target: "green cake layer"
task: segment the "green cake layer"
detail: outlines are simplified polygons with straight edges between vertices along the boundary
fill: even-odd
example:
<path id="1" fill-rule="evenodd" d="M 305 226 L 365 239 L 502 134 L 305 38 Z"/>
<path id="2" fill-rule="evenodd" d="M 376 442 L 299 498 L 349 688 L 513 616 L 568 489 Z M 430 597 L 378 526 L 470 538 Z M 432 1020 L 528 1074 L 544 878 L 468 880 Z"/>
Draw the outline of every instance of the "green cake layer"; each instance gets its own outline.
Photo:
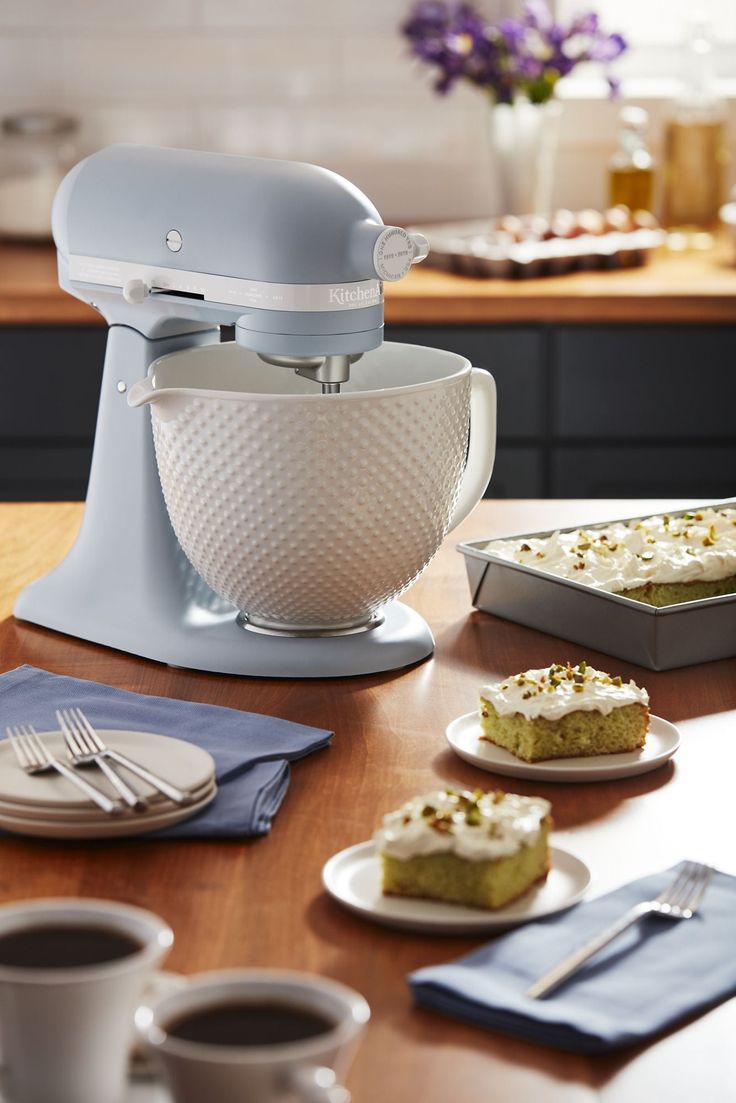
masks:
<path id="1" fill-rule="evenodd" d="M 493 860 L 469 860 L 450 853 L 423 855 L 404 860 L 385 854 L 381 854 L 384 893 L 441 900 L 486 909 L 501 908 L 527 891 L 533 884 L 546 878 L 549 868 L 548 836 L 552 825 L 550 817 L 543 820 L 536 842 L 530 846 L 523 846 L 513 855 Z"/>
<path id="2" fill-rule="evenodd" d="M 518 712 L 504 717 L 498 715 L 490 702 L 481 696 L 480 720 L 484 739 L 505 749 L 528 763 L 548 759 L 598 755 L 630 751 L 644 746 L 648 725 L 649 712 L 645 705 L 636 703 L 616 708 L 606 716 L 595 710 L 581 710 L 569 713 L 556 720 L 539 717 L 528 719 Z"/>
<path id="3" fill-rule="evenodd" d="M 736 593 L 736 574 L 727 578 L 716 581 L 695 580 L 687 582 L 663 583 L 650 583 L 620 592 L 622 596 L 657 607 L 661 607 L 718 596 L 722 596 Z"/>

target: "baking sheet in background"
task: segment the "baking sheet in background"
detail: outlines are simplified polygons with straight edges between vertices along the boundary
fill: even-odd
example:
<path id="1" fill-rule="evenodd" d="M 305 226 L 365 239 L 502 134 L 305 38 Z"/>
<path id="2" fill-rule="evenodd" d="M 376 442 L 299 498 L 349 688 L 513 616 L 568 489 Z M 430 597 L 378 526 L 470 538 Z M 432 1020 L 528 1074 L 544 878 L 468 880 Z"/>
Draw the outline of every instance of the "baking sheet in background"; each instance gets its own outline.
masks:
<path id="1" fill-rule="evenodd" d="M 472 604 L 480 610 L 583 645 L 656 671 L 673 669 L 736 655 L 736 594 L 657 608 L 529 567 L 509 562 L 484 549 L 491 540 L 546 538 L 555 530 L 511 535 L 459 544 L 458 549 L 465 558 Z M 600 530 L 612 523 L 645 520 L 648 515 L 571 526 L 558 531 L 571 532 L 579 529 Z M 733 507 L 736 498 L 707 505 L 702 504 L 671 513 L 673 518 L 695 509 Z"/>

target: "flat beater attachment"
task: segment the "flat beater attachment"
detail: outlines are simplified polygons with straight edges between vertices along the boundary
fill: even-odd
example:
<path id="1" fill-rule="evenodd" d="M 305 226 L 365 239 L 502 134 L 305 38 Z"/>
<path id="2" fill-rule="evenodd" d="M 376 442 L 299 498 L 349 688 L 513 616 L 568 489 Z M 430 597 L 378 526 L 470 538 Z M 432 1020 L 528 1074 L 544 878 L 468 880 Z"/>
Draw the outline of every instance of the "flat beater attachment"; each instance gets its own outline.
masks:
<path id="1" fill-rule="evenodd" d="M 299 375 L 320 383 L 323 394 L 339 394 L 342 384 L 350 379 L 350 365 L 359 359 L 362 353 L 350 355 L 333 355 L 305 357 L 259 353 L 260 359 L 267 363 L 292 369 Z"/>

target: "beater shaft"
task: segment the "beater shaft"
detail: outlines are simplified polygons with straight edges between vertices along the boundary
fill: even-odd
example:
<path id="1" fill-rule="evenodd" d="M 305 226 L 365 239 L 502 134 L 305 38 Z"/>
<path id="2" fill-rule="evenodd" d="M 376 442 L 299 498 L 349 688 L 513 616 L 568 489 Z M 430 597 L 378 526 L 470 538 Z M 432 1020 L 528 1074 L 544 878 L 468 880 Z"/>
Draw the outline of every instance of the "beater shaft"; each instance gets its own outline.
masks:
<path id="1" fill-rule="evenodd" d="M 362 354 L 317 356 L 305 357 L 259 353 L 259 357 L 265 362 L 273 365 L 291 368 L 299 375 L 320 383 L 323 394 L 340 394 L 341 384 L 350 380 L 350 366 L 359 359 Z"/>

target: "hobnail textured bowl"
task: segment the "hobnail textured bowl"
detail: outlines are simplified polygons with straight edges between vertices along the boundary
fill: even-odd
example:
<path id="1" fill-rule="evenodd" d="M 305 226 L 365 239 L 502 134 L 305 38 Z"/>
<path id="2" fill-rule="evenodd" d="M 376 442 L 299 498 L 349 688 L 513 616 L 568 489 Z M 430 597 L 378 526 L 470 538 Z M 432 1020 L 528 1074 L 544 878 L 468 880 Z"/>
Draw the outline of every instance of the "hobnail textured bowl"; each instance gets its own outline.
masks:
<path id="1" fill-rule="evenodd" d="M 234 345 L 219 345 L 173 354 L 154 363 L 152 375 L 132 404 L 150 401 L 159 474 L 170 519 L 183 551 L 211 588 L 246 614 L 253 625 L 280 630 L 340 630 L 367 624 L 382 606 L 410 586 L 429 563 L 449 528 L 465 465 L 470 417 L 471 367 L 463 358 L 436 350 L 389 344 L 363 358 L 340 395 L 322 395 L 316 386 L 285 369 L 269 365 Z"/>

